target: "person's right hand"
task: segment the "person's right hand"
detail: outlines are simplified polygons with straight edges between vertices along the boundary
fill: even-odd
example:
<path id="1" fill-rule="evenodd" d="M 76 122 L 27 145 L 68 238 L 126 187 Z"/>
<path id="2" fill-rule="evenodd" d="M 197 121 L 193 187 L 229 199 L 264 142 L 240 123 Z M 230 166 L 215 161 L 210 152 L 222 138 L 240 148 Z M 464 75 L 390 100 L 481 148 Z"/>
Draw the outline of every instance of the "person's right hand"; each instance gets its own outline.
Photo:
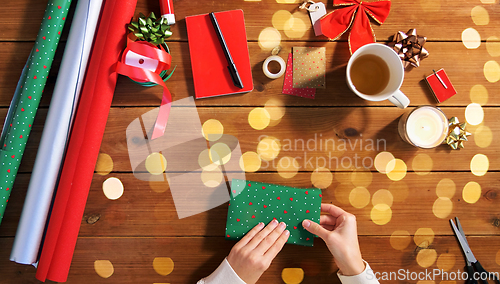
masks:
<path id="1" fill-rule="evenodd" d="M 365 265 L 362 259 L 358 241 L 356 219 L 354 215 L 347 212 L 336 206 L 329 204 L 321 204 L 321 212 L 330 213 L 325 215 L 320 215 L 320 225 L 307 219 L 302 222 L 303 227 L 310 232 L 318 236 L 324 240 L 327 246 L 334 257 L 335 262 L 343 275 L 350 276 L 359 274 L 364 271 Z"/>
<path id="2" fill-rule="evenodd" d="M 278 223 L 275 218 L 264 229 L 264 224 L 260 223 L 251 230 L 237 243 L 232 248 L 227 260 L 238 276 L 247 284 L 253 284 L 257 282 L 260 277 L 269 267 L 272 261 L 281 250 L 288 239 L 290 234 L 289 230 L 285 230 L 286 226 L 284 222 Z"/>

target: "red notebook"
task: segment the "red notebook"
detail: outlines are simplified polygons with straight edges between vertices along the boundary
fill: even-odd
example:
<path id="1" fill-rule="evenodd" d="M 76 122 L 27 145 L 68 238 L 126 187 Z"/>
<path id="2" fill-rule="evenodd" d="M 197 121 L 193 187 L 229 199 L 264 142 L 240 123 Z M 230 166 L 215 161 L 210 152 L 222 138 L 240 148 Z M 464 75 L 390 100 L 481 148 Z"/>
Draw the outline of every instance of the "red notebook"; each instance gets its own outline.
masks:
<path id="1" fill-rule="evenodd" d="M 244 87 L 242 90 L 234 85 L 227 67 L 228 65 L 222 48 L 208 14 L 199 15 L 186 17 L 186 21 L 191 62 L 196 98 L 202 98 L 248 92 L 253 91 L 253 84 L 243 12 L 241 9 L 214 13 L 217 20 L 241 79 Z"/>

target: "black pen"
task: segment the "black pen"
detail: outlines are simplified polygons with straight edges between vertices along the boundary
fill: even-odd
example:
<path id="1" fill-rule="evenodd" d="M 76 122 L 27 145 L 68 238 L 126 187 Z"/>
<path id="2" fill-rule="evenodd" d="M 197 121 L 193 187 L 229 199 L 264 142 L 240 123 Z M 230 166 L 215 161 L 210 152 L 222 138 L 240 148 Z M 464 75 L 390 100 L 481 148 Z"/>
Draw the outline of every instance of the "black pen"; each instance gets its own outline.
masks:
<path id="1" fill-rule="evenodd" d="M 243 88 L 243 84 L 239 75 L 235 64 L 232 58 L 230 53 L 223 35 L 221 31 L 217 20 L 214 14 L 215 13 L 209 13 L 209 16 L 211 21 L 213 25 L 221 46 L 223 50 L 224 54 L 229 65 L 228 64 L 228 69 L 232 79 L 234 85 L 239 88 L 241 89 Z"/>

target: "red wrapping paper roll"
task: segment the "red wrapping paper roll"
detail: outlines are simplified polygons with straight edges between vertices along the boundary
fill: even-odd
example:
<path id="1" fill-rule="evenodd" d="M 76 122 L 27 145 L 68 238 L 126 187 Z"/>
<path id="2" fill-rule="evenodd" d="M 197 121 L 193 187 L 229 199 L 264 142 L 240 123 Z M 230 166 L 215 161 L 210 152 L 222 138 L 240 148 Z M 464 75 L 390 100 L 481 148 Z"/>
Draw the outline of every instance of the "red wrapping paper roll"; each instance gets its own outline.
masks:
<path id="1" fill-rule="evenodd" d="M 116 65 L 126 44 L 126 26 L 133 16 L 137 0 L 106 0 L 103 9 L 81 96 L 67 150 L 61 175 L 36 275 L 37 279 L 43 281 L 47 279 L 58 282 L 65 282 L 68 275 L 89 190 L 91 185 L 93 174 L 106 124 L 117 80 Z"/>

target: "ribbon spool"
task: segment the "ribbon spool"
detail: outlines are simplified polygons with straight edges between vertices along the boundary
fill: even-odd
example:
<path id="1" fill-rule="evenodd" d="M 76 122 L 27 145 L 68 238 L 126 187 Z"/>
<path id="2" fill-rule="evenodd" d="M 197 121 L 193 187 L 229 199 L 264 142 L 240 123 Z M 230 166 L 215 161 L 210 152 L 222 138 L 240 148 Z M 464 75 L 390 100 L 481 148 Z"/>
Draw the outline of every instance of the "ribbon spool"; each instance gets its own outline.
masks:
<path id="1" fill-rule="evenodd" d="M 271 79 L 276 79 L 280 77 L 285 73 L 286 67 L 285 61 L 280 56 L 276 55 L 271 55 L 273 56 L 270 56 L 264 61 L 263 66 L 263 71 L 266 76 Z M 277 73 L 271 73 L 268 68 L 268 65 L 273 61 L 277 61 L 280 65 L 280 71 Z"/>
<path id="2" fill-rule="evenodd" d="M 176 67 L 167 75 L 167 70 L 161 69 L 158 61 L 154 60 L 155 62 L 150 61 L 150 59 L 144 57 L 134 52 L 129 49 L 125 49 L 123 53 L 121 61 L 129 65 L 134 66 L 140 68 L 144 68 L 149 70 L 159 75 L 163 82 L 165 82 L 171 77 L 174 72 Z M 153 87 L 159 84 L 149 81 L 143 81 L 128 77 L 131 81 L 142 86 L 147 87 Z M 158 48 L 158 46 L 145 41 L 136 41 L 136 43 L 146 45 L 152 48 Z M 169 48 L 166 43 L 160 45 L 163 50 L 169 54 L 170 54 Z"/>

